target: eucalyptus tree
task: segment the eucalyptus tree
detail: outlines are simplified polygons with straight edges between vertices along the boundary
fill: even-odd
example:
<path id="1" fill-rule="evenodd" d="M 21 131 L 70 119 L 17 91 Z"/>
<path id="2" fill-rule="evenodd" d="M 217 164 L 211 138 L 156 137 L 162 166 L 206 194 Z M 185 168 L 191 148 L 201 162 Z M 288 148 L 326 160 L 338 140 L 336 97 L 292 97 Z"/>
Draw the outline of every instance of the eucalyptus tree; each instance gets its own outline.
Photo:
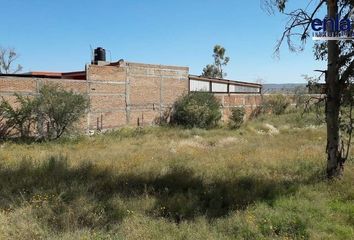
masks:
<path id="1" fill-rule="evenodd" d="M 226 50 L 225 48 L 219 45 L 215 45 L 213 51 L 214 64 L 210 64 L 206 66 L 203 70 L 202 76 L 216 78 L 224 78 L 226 75 L 226 73 L 224 73 L 223 67 L 225 67 L 228 63 L 230 59 L 230 58 L 225 56 Z"/>
<path id="2" fill-rule="evenodd" d="M 326 89 L 326 93 L 322 100 L 325 101 L 325 116 L 327 128 L 327 174 L 328 178 L 338 177 L 343 175 L 344 165 L 349 155 L 349 151 L 353 126 L 352 111 L 354 103 L 353 88 L 352 86 L 354 73 L 354 41 L 349 37 L 345 39 L 332 38 L 338 30 L 338 28 L 345 31 L 348 35 L 353 36 L 353 31 L 352 20 L 354 0 L 321 0 L 293 1 L 296 8 L 288 9 L 290 0 L 263 0 L 264 5 L 271 14 L 276 9 L 288 17 L 283 34 L 276 45 L 275 53 L 278 53 L 281 46 L 285 41 L 291 51 L 302 51 L 306 42 L 311 36 L 311 31 L 321 29 L 328 34 L 326 39 L 315 43 L 314 54 L 317 60 L 327 60 L 327 69 L 323 71 L 325 75 Z M 323 21 L 315 17 L 324 12 Z"/>
<path id="3" fill-rule="evenodd" d="M 18 64 L 17 66 L 13 66 L 15 61 L 17 60 L 19 56 L 13 48 L 1 48 L 0 46 L 0 74 L 12 74 L 20 72 L 22 70 L 22 66 Z"/>

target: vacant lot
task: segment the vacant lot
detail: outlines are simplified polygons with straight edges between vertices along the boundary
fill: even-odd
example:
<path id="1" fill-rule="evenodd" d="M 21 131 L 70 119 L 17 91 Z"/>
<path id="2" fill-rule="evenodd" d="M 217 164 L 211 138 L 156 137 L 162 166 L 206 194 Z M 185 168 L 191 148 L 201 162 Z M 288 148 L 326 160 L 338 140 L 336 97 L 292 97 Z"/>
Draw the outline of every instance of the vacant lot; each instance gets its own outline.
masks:
<path id="1" fill-rule="evenodd" d="M 317 124 L 315 116 L 292 113 L 277 117 L 265 117 L 249 123 L 238 131 L 222 129 L 208 131 L 161 128 L 125 129 L 105 135 L 62 140 L 61 142 L 29 144 L 7 143 L 0 145 L 0 239 L 354 239 L 354 164 L 352 160 L 347 163 L 344 180 L 328 182 L 323 179 L 325 164 L 325 128 Z"/>

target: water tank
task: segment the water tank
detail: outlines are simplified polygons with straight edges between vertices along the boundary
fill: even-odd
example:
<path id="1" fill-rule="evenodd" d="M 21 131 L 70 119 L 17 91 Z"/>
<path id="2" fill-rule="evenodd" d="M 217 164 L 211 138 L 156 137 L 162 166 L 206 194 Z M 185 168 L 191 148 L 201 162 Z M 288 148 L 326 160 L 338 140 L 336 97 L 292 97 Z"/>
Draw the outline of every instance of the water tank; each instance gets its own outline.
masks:
<path id="1" fill-rule="evenodd" d="M 94 52 L 94 62 L 97 63 L 99 61 L 106 61 L 106 53 L 105 49 L 104 49 L 100 47 L 99 47 L 95 49 Z"/>

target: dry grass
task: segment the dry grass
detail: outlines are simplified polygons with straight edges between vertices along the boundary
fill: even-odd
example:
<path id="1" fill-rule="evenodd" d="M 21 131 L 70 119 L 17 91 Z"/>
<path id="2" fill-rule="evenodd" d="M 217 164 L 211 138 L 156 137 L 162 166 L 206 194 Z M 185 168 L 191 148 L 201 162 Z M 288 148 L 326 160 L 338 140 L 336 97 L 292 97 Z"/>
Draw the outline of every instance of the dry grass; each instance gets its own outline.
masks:
<path id="1" fill-rule="evenodd" d="M 323 181 L 323 171 L 325 164 L 325 131 L 323 127 L 311 126 L 316 122 L 309 116 L 299 121 L 296 113 L 275 117 L 268 117 L 249 123 L 238 131 L 220 129 L 208 131 L 196 129 L 188 130 L 163 128 L 125 129 L 100 136 L 75 138 L 53 143 L 27 144 L 5 143 L 0 148 L 0 239 L 354 239 L 354 190 L 352 186 L 354 165 L 352 161 L 347 164 L 344 180 L 336 182 Z"/>

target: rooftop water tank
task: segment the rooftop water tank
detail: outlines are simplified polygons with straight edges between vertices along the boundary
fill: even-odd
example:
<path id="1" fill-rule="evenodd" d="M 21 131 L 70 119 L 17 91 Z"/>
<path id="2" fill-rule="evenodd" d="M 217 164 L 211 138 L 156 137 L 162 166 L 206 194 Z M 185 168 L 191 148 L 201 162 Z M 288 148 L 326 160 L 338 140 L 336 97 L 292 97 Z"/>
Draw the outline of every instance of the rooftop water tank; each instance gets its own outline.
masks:
<path id="1" fill-rule="evenodd" d="M 97 64 L 98 61 L 106 61 L 106 50 L 103 48 L 99 47 L 95 49 L 94 52 L 94 62 Z"/>

